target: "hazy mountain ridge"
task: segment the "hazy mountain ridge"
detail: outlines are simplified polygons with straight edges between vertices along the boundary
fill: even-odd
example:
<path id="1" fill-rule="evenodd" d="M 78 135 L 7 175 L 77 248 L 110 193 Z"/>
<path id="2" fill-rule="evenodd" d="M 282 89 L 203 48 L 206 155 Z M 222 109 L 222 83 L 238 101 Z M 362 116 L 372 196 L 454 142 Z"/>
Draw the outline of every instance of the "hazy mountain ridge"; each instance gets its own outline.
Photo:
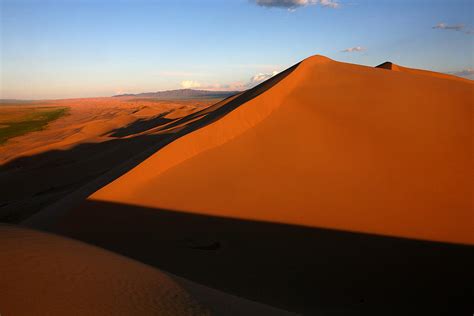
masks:
<path id="1" fill-rule="evenodd" d="M 178 89 L 176 90 L 170 90 L 153 92 L 149 92 L 134 94 L 126 94 L 114 95 L 114 97 L 138 97 L 149 98 L 172 99 L 183 99 L 206 98 L 225 98 L 240 92 L 241 91 L 213 91 L 205 90 L 183 89 Z"/>

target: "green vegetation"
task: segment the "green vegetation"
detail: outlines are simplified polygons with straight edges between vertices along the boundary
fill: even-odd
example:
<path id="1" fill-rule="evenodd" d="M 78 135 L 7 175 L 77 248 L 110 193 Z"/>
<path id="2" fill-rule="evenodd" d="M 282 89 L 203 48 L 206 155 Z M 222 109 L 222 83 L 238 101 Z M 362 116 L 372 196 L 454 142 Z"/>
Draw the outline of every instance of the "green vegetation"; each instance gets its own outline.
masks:
<path id="1" fill-rule="evenodd" d="M 13 108 L 0 108 L 0 146 L 9 139 L 18 136 L 31 132 L 41 130 L 50 122 L 55 120 L 67 113 L 68 108 L 64 107 L 44 107 L 30 108 L 17 107 Z"/>

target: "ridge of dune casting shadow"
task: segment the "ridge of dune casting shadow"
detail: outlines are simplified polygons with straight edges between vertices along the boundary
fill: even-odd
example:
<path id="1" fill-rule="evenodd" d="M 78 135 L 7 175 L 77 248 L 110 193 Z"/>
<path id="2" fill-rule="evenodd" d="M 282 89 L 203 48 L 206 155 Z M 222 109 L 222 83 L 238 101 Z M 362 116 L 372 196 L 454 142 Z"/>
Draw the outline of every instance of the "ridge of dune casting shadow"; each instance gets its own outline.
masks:
<path id="1" fill-rule="evenodd" d="M 234 110 L 246 102 L 258 96 L 275 85 L 282 80 L 298 66 L 295 65 L 269 79 L 255 87 L 233 96 L 228 97 L 221 101 L 202 110 L 196 112 L 174 121 L 165 127 L 172 128 L 179 125 L 184 126 L 176 132 L 171 134 L 143 135 L 128 138 L 113 140 L 105 143 L 117 143 L 121 142 L 136 143 L 143 143 L 148 146 L 143 148 L 142 151 L 138 152 L 132 157 L 71 193 L 54 204 L 50 205 L 44 209 L 24 221 L 30 223 L 45 220 L 45 217 L 56 216 L 62 216 L 65 211 L 78 203 L 91 194 L 115 179 L 121 176 L 157 152 L 159 152 L 168 145 L 183 136 L 213 123 Z M 121 135 L 127 135 L 131 131 L 139 131 L 144 132 L 146 128 L 153 127 L 160 128 L 161 119 L 156 120 L 157 126 L 152 126 L 145 122 L 140 122 L 115 131 Z M 41 159 L 45 156 L 54 154 L 50 152 L 33 157 L 26 157 L 13 161 L 0 169 L 7 169 L 18 164 L 18 161 L 25 161 Z M 102 147 L 104 143 L 102 144 L 83 144 L 79 145 L 81 148 Z M 69 151 L 74 151 L 74 148 Z"/>
<path id="2" fill-rule="evenodd" d="M 471 130 L 473 83 L 419 75 L 408 72 L 392 72 L 359 65 L 337 62 L 321 56 L 313 56 L 301 62 L 292 73 L 276 85 L 205 128 L 199 129 L 171 143 L 136 167 L 91 195 L 89 199 L 169 209 L 176 209 L 196 213 L 337 229 L 419 239 L 466 244 L 473 244 L 474 215 L 472 211 L 470 167 L 472 160 L 470 149 L 472 137 Z"/>
<path id="3" fill-rule="evenodd" d="M 215 128 L 219 129 L 223 124 L 229 124 L 219 119 L 223 117 L 222 112 L 228 113 L 230 109 L 239 109 L 239 111 L 233 111 L 233 117 L 229 120 L 233 121 L 232 128 L 220 129 L 221 133 L 216 133 L 212 134 L 207 131 L 201 131 L 201 129 L 196 129 L 178 142 L 172 142 L 155 154 L 141 164 L 139 168 L 130 170 L 135 177 L 139 177 L 141 181 L 146 181 L 147 178 L 153 177 L 203 152 L 219 146 L 243 133 L 258 124 L 270 115 L 280 105 L 279 98 L 266 98 L 266 92 L 271 91 L 279 95 L 291 92 L 291 86 L 295 85 L 295 80 L 289 81 L 285 80 L 290 74 L 293 79 L 301 63 L 298 63 L 255 87 L 246 91 L 232 99 L 223 108 L 219 103 L 201 111 L 208 112 L 212 115 L 211 120 Z M 90 196 L 90 198 L 99 200 L 103 199 L 107 200 L 106 196 L 114 193 L 113 186 L 105 188 L 103 188 Z M 325 63 L 331 59 L 317 55 L 306 59 L 315 62 Z M 139 171 L 144 169 L 148 166 L 153 166 L 153 173 Z M 118 178 L 112 182 L 121 183 L 122 179 Z M 197 116 L 202 113 L 197 112 L 192 115 Z"/>

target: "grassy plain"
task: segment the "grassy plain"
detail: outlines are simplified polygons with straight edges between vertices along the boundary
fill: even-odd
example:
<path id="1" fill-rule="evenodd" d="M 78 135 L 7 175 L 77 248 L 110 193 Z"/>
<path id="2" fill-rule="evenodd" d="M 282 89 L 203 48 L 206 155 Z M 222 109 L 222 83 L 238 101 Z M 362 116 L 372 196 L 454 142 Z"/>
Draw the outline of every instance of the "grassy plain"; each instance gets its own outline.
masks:
<path id="1" fill-rule="evenodd" d="M 53 121 L 66 114 L 68 111 L 68 107 L 46 107 L 2 106 L 0 109 L 0 146 L 8 140 L 8 139 L 45 128 L 48 123 Z"/>

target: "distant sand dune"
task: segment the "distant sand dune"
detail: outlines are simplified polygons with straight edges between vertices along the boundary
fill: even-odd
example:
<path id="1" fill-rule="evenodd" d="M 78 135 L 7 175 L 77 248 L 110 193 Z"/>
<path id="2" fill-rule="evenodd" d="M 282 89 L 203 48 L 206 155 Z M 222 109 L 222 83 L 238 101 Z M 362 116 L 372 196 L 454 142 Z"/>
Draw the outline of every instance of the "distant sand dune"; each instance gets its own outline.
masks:
<path id="1" fill-rule="evenodd" d="M 472 84 L 471 80 L 452 75 L 441 73 L 426 70 L 409 68 L 397 65 L 390 62 L 385 62 L 375 67 L 378 68 L 385 69 L 395 71 L 409 73 L 413 74 L 420 75 L 430 76 L 443 79 L 447 79 L 456 80 Z"/>

